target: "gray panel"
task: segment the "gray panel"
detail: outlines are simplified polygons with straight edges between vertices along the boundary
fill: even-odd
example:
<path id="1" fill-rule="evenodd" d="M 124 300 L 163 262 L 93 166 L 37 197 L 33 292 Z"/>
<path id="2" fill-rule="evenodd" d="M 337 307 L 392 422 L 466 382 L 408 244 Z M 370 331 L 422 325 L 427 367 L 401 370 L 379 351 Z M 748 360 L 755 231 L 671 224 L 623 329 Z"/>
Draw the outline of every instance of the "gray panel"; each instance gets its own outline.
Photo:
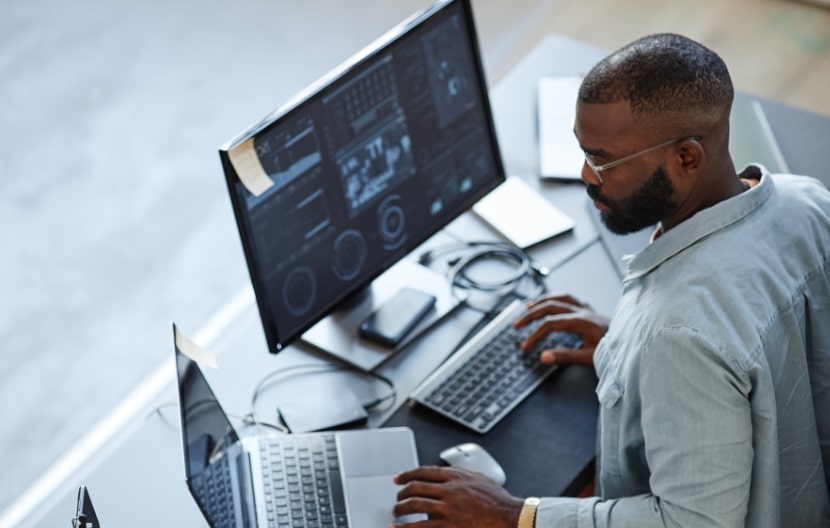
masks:
<path id="1" fill-rule="evenodd" d="M 739 93 L 735 99 L 730 117 L 730 136 L 729 149 L 735 166 L 738 171 L 750 163 L 759 163 L 766 167 L 770 172 L 790 172 L 787 161 L 782 153 L 770 123 L 760 102 L 756 99 Z"/>
<path id="2" fill-rule="evenodd" d="M 417 459 L 414 437 L 410 429 L 403 428 L 392 428 L 367 431 L 353 431 L 338 433 L 337 438 L 343 474 L 347 478 L 381 475 L 391 476 L 397 473 L 417 466 Z M 390 477 L 389 486 L 393 485 Z"/>

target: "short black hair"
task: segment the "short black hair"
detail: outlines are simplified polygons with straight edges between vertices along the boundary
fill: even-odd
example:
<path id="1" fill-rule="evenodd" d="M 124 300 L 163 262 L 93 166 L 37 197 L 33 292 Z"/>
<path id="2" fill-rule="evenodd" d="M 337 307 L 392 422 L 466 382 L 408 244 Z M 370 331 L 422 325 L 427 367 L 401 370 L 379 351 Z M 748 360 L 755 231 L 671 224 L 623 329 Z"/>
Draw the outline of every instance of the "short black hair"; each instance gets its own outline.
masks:
<path id="1" fill-rule="evenodd" d="M 598 63 L 586 76 L 579 91 L 579 102 L 605 104 L 629 100 L 634 117 L 652 117 L 671 112 L 687 112 L 720 110 L 728 112 L 734 96 L 734 89 L 726 64 L 716 53 L 699 43 L 680 35 L 669 33 L 660 33 L 641 38 L 621 48 Z"/>

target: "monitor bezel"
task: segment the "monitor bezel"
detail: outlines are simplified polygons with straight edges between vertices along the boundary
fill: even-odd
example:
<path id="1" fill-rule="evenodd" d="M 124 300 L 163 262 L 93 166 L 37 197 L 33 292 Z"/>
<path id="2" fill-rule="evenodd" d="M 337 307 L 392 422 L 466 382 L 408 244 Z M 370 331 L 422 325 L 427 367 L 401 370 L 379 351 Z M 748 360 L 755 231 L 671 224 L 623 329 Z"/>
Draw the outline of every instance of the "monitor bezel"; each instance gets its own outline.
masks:
<path id="1" fill-rule="evenodd" d="M 505 181 L 506 175 L 497 136 L 472 8 L 470 0 L 441 0 L 413 15 L 337 66 L 252 127 L 220 146 L 219 153 L 231 202 L 268 347 L 269 353 L 277 353 L 292 343 L 313 326 L 337 309 L 344 301 L 357 292 L 364 290 L 386 270 L 464 213 L 478 200 Z M 253 137 L 265 132 L 310 104 L 329 86 L 380 54 L 400 39 L 405 37 L 448 9 L 457 5 L 461 6 L 460 12 L 466 25 L 468 41 L 472 55 L 471 60 L 482 101 L 481 111 L 485 121 L 486 133 L 491 140 L 493 164 L 496 174 L 492 180 L 458 204 L 444 222 L 437 224 L 392 253 L 358 281 L 352 284 L 309 318 L 309 322 L 290 332 L 281 333 L 276 324 L 268 298 L 266 286 L 260 277 L 262 273 L 249 237 L 250 231 L 247 218 L 243 211 L 245 206 L 234 189 L 240 179 L 230 159 L 230 153 L 234 148 Z"/>

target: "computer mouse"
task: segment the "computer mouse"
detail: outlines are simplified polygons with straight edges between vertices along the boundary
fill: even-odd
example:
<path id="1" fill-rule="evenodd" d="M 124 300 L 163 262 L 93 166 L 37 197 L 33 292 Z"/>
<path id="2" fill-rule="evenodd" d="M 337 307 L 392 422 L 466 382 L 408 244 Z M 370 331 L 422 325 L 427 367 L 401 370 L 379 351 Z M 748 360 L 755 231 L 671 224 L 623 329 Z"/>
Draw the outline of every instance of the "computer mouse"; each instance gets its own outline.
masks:
<path id="1" fill-rule="evenodd" d="M 483 447 L 475 443 L 469 442 L 450 447 L 442 451 L 439 455 L 441 459 L 451 466 L 463 469 L 481 473 L 500 485 L 504 485 L 506 481 L 506 476 L 504 470 L 491 454 L 486 451 Z"/>

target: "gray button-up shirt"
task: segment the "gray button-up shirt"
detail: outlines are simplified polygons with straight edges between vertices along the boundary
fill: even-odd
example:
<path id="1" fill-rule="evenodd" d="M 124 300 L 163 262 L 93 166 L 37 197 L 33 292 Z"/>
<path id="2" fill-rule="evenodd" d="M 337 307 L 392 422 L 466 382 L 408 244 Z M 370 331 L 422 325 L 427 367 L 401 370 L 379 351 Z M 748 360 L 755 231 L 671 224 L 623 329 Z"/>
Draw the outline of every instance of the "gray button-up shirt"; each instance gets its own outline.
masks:
<path id="1" fill-rule="evenodd" d="M 830 243 L 830 192 L 814 179 L 789 175 L 770 176 L 762 167 L 749 166 L 741 176 L 761 180 L 755 187 L 703 211 L 664 234 L 633 258 L 608 332 L 595 353 L 594 362 L 599 378 L 600 420 L 598 498 L 582 499 L 544 498 L 537 512 L 536 527 L 658 527 L 667 526 L 700 527 L 830 527 Z"/>

